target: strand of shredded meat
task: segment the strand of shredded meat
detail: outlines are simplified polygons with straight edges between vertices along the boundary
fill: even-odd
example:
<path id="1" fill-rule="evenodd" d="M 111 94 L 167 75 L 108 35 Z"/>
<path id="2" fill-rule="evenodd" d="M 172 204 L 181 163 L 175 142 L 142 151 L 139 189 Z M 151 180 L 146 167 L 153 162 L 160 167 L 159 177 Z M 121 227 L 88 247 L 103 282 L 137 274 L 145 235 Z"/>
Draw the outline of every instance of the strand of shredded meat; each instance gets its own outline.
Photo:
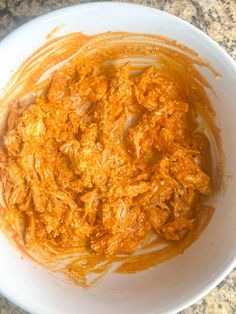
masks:
<path id="1" fill-rule="evenodd" d="M 202 204 L 202 196 L 211 194 L 209 171 L 209 141 L 203 133 L 196 131 L 196 124 L 193 109 L 171 79 L 160 76 L 154 67 L 148 67 L 139 74 L 130 76 L 130 64 L 125 64 L 108 73 L 99 68 L 90 70 L 85 67 L 68 68 L 54 72 L 50 86 L 44 95 L 35 98 L 31 105 L 25 107 L 20 101 L 11 109 L 0 155 L 1 161 L 0 165 L 3 182 L 3 194 L 6 206 L 5 217 L 10 222 L 17 221 L 24 245 L 29 248 L 35 243 L 46 243 L 63 249 L 80 248 L 82 244 L 88 252 L 101 254 L 108 256 L 133 253 L 146 237 L 153 232 L 168 240 L 181 240 L 196 224 L 197 213 Z"/>

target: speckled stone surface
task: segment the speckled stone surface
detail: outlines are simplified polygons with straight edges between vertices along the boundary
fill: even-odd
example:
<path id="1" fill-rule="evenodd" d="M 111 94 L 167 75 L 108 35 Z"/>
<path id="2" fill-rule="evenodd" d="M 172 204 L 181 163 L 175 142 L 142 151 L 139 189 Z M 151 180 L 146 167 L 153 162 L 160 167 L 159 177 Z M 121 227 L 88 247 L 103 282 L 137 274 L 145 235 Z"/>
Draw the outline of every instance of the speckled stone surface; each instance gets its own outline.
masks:
<path id="1" fill-rule="evenodd" d="M 215 40 L 236 60 L 236 0 L 143 0 L 125 1 L 121 0 L 121 2 L 131 2 L 148 5 L 173 14 L 191 23 L 206 33 Z M 25 22 L 37 16 L 59 8 L 89 1 L 67 0 L 0 0 L 0 40 L 15 28 Z M 236 314 L 236 268 L 231 274 L 210 293 L 205 298 L 178 314 Z M 26 313 L 11 303 L 6 299 L 0 295 L 0 314 L 14 314 Z"/>

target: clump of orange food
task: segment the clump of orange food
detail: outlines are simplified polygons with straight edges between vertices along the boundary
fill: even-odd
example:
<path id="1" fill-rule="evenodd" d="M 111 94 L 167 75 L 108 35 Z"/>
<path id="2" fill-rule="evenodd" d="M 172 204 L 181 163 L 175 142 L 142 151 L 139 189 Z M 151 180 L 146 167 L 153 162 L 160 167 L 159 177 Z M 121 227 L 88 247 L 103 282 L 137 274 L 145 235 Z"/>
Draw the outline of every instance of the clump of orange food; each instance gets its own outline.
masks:
<path id="1" fill-rule="evenodd" d="M 209 141 L 205 134 L 199 130 L 194 106 L 189 103 L 182 86 L 173 79 L 163 76 L 155 66 L 147 66 L 134 73 L 130 71 L 130 62 L 113 66 L 108 70 L 98 66 L 86 66 L 74 64 L 54 72 L 50 83 L 45 92 L 35 97 L 31 104 L 26 106 L 19 101 L 11 108 L 4 133 L 1 151 L 1 174 L 3 185 L 3 196 L 6 206 L 2 213 L 5 222 L 12 226 L 12 232 L 27 252 L 36 251 L 34 258 L 39 260 L 42 252 L 52 259 L 59 254 L 71 255 L 81 253 L 80 263 L 74 261 L 64 269 L 69 276 L 84 284 L 85 277 L 91 272 L 100 273 L 114 261 L 124 260 L 143 246 L 151 236 L 158 237 L 173 245 L 182 241 L 188 233 L 197 228 L 202 212 L 210 210 L 203 202 L 204 196 L 211 195 L 211 162 Z"/>

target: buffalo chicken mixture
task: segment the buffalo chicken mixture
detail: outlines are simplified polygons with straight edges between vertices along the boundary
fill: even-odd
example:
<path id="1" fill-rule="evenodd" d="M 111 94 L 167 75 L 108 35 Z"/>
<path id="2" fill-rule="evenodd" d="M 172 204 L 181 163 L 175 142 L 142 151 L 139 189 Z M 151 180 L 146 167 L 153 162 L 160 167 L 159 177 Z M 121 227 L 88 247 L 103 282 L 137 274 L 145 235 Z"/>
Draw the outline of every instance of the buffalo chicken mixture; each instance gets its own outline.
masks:
<path id="1" fill-rule="evenodd" d="M 39 243 L 63 250 L 83 250 L 90 256 L 108 257 L 134 253 L 152 233 L 168 241 L 180 241 L 197 226 L 199 212 L 204 210 L 203 198 L 211 193 L 210 170 L 211 166 L 209 142 L 206 136 L 199 129 L 195 110 L 187 101 L 179 85 L 170 79 L 160 75 L 155 67 L 147 67 L 136 73 L 131 74 L 129 62 L 106 71 L 101 67 L 90 68 L 75 66 L 53 72 L 51 83 L 45 93 L 38 95 L 29 106 L 19 102 L 11 108 L 3 138 L 3 145 L 1 149 L 1 175 L 3 179 L 3 196 L 6 207 L 4 213 L 5 220 L 15 225 L 20 231 L 22 244 L 29 249 Z"/>

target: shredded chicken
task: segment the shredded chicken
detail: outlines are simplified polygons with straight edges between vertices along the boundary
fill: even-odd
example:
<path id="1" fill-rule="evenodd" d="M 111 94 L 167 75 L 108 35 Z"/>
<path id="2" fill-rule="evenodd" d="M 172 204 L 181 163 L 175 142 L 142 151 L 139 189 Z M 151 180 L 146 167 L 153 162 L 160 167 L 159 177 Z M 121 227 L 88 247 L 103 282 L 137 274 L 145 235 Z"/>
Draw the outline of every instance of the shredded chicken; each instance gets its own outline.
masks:
<path id="1" fill-rule="evenodd" d="M 36 243 L 46 243 L 62 249 L 72 248 L 81 249 L 81 244 L 88 253 L 109 256 L 134 253 L 148 235 L 153 232 L 168 240 L 179 241 L 197 225 L 196 216 L 202 205 L 202 195 L 209 195 L 211 191 L 209 155 L 209 141 L 205 135 L 193 128 L 194 116 L 191 111 L 191 107 L 173 81 L 159 75 L 156 67 L 148 67 L 139 74 L 130 75 L 130 64 L 125 64 L 106 74 L 101 67 L 88 70 L 82 67 L 69 68 L 54 72 L 50 86 L 44 94 L 34 99 L 33 103 L 25 107 L 15 106 L 10 113 L 1 151 L 1 173 L 3 180 L 3 194 L 7 209 L 5 215 L 10 222 L 20 218 L 23 243 L 29 248 Z"/>

